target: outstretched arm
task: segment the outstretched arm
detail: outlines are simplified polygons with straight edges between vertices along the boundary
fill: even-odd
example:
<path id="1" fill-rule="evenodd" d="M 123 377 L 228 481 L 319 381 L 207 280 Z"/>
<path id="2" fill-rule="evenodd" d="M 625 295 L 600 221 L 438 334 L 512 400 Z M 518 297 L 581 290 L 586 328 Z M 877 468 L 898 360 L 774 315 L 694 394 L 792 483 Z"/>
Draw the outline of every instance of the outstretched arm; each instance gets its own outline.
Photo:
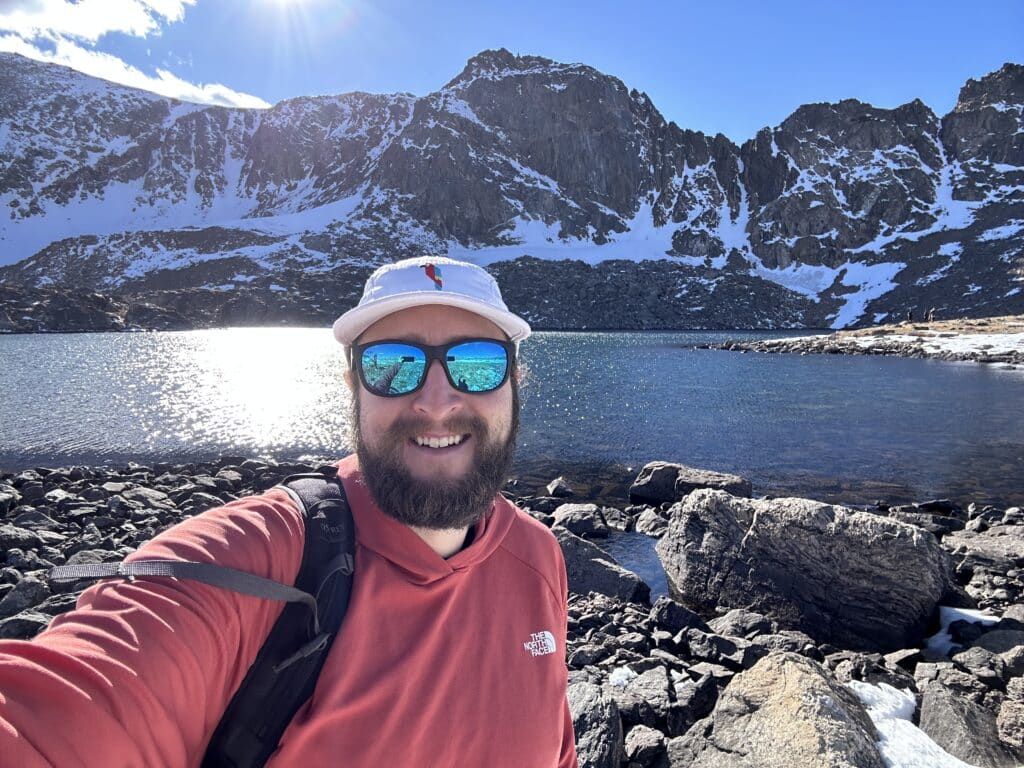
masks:
<path id="1" fill-rule="evenodd" d="M 56 618 L 47 630 L 31 641 L 0 641 L 0 751 L 5 765 L 69 767 L 91 765 L 198 766 L 214 729 L 284 604 L 246 596 L 196 582 L 164 578 L 141 578 L 132 582 L 107 581 L 91 587 L 80 597 L 76 609 Z M 284 491 L 272 491 L 262 496 L 242 499 L 186 521 L 159 535 L 128 559 L 176 559 L 215 563 L 292 584 L 301 561 L 304 531 L 300 514 Z"/>

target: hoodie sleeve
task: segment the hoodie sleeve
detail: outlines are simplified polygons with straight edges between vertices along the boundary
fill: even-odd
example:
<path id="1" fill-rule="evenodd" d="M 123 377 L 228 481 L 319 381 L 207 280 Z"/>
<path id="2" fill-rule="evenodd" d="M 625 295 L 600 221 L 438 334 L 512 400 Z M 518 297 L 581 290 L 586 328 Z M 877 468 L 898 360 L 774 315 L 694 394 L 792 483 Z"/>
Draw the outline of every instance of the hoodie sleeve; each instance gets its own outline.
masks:
<path id="1" fill-rule="evenodd" d="M 0 641 L 0 752 L 4 766 L 191 766 L 200 764 L 209 738 L 282 608 L 282 603 L 250 597 L 196 582 L 165 578 L 138 578 L 131 582 L 107 580 L 84 591 L 75 609 L 54 619 L 49 628 L 31 641 Z M 304 530 L 300 513 L 284 491 L 271 491 L 261 496 L 238 500 L 172 527 L 135 552 L 128 560 L 169 559 L 211 562 L 292 584 L 303 556 Z"/>

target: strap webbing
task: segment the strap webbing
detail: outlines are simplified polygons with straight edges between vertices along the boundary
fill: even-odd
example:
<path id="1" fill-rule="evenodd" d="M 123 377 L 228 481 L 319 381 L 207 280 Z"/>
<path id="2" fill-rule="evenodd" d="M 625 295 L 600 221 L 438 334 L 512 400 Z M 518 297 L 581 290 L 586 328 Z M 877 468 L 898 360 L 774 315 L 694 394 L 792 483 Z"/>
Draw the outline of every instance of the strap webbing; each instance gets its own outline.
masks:
<path id="1" fill-rule="evenodd" d="M 51 570 L 50 579 L 56 581 L 72 581 L 87 578 L 101 578 L 118 577 L 127 578 L 159 576 L 193 580 L 247 595 L 272 600 L 305 604 L 312 612 L 314 619 L 314 634 L 320 634 L 319 619 L 316 598 L 308 593 L 287 585 L 249 573 L 209 563 L 166 560 L 141 560 L 133 562 L 86 564 L 58 566 Z"/>

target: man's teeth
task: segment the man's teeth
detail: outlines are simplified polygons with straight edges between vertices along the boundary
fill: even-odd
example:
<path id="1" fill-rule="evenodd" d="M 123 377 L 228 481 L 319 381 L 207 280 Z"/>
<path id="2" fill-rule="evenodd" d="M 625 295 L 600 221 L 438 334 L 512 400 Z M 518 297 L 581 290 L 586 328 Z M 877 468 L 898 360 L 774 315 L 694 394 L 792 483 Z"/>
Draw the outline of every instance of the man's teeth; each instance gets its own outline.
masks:
<path id="1" fill-rule="evenodd" d="M 417 436 L 415 440 L 417 444 L 422 447 L 439 448 L 443 448 L 461 443 L 463 435 L 449 435 L 442 437 L 435 437 Z"/>

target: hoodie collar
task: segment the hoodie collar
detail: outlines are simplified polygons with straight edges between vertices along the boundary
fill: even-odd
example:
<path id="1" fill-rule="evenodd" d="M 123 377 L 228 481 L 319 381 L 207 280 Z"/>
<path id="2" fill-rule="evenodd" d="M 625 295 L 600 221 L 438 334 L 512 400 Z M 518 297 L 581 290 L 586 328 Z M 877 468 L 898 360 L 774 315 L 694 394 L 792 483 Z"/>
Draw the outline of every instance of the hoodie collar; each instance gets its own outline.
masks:
<path id="1" fill-rule="evenodd" d="M 491 510 L 476 522 L 472 544 L 447 559 L 441 557 L 409 527 L 383 513 L 372 498 L 359 467 L 357 456 L 353 454 L 338 463 L 339 471 L 353 515 L 358 543 L 386 559 L 402 572 L 410 583 L 427 584 L 470 569 L 486 560 L 502 542 L 514 519 L 514 510 L 511 504 L 499 494 Z"/>

